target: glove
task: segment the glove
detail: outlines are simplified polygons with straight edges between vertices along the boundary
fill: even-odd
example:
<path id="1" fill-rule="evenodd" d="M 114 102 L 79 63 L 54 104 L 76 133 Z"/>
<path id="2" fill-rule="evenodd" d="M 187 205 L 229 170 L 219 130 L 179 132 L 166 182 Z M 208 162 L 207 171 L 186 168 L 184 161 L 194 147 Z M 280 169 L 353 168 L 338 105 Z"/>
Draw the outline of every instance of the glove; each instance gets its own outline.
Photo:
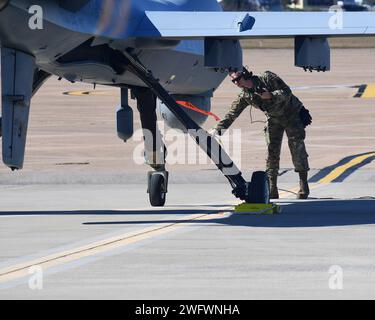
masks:
<path id="1" fill-rule="evenodd" d="M 215 128 L 208 130 L 208 134 L 212 136 L 213 138 L 219 142 L 219 144 L 222 144 L 222 142 L 220 138 L 221 134 L 220 130 L 218 130 Z"/>
<path id="2" fill-rule="evenodd" d="M 215 128 L 213 128 L 209 130 L 208 133 L 210 135 L 214 137 L 219 135 L 218 132 L 219 131 Z"/>
<path id="3" fill-rule="evenodd" d="M 215 136 L 213 135 L 220 136 L 224 135 L 224 134 L 226 130 L 227 129 L 221 129 L 213 128 L 208 131 L 209 134 Z"/>
<path id="4" fill-rule="evenodd" d="M 308 126 L 312 124 L 312 118 L 310 114 L 309 110 L 308 110 L 304 107 L 302 107 L 299 114 L 305 129 Z"/>

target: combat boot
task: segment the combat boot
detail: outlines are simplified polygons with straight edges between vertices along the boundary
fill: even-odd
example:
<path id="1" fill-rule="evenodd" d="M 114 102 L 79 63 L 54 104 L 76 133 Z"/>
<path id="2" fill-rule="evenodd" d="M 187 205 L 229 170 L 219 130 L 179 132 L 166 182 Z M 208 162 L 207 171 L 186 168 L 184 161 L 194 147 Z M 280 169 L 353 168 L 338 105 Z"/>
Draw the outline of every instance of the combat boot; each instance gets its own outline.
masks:
<path id="1" fill-rule="evenodd" d="M 270 188 L 270 199 L 279 199 L 278 187 L 277 186 L 277 179 L 278 175 L 272 174 L 270 175 L 268 175 Z"/>
<path id="2" fill-rule="evenodd" d="M 307 199 L 310 193 L 308 182 L 308 173 L 306 172 L 299 172 L 300 182 L 300 189 L 297 196 L 297 199 Z"/>

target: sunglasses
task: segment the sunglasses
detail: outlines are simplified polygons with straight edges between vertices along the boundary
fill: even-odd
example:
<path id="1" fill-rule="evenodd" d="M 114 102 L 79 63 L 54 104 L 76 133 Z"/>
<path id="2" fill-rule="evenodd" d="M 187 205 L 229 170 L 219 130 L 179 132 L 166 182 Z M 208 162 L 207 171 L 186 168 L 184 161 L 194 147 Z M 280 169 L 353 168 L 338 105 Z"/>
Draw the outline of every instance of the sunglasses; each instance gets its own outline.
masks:
<path id="1" fill-rule="evenodd" d="M 243 78 L 243 75 L 242 74 L 232 80 L 232 84 L 233 82 L 235 84 Z"/>

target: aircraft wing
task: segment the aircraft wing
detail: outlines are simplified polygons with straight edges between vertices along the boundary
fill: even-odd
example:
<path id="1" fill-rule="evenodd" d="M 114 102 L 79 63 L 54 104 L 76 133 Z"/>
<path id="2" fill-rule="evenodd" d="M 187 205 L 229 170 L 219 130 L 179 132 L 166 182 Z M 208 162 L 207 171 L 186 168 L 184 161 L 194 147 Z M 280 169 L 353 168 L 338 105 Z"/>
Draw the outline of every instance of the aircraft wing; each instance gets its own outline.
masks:
<path id="1" fill-rule="evenodd" d="M 149 37 L 179 39 L 201 39 L 210 37 L 223 38 L 234 38 L 239 39 L 263 37 L 327 36 L 354 36 L 375 35 L 375 12 L 248 12 L 188 12 L 146 11 L 144 18 L 137 28 L 133 29 L 133 37 Z"/>

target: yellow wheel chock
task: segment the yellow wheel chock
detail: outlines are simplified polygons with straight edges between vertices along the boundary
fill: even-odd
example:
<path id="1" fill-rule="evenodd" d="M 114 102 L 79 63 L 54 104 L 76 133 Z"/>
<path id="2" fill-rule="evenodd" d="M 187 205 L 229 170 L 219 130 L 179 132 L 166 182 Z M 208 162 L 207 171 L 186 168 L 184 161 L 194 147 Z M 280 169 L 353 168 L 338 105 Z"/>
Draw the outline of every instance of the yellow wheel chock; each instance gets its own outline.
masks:
<path id="1" fill-rule="evenodd" d="M 279 205 L 270 203 L 271 204 L 252 204 L 244 202 L 236 206 L 234 212 L 237 213 L 248 214 L 269 215 L 277 214 L 281 213 L 281 208 Z"/>

